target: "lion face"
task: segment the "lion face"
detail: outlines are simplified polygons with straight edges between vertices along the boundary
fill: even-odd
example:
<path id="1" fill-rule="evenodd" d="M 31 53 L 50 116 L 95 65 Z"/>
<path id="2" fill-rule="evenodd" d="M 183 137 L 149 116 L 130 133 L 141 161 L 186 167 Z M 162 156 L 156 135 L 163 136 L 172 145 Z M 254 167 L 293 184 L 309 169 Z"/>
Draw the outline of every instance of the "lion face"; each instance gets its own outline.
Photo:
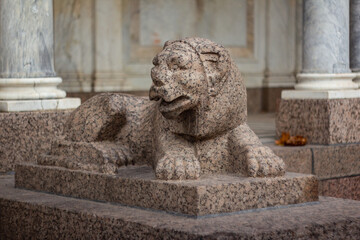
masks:
<path id="1" fill-rule="evenodd" d="M 207 92 L 207 84 L 205 80 L 205 73 L 199 57 L 189 45 L 178 42 L 168 46 L 153 59 L 154 66 L 151 71 L 151 76 L 153 83 L 150 89 L 150 100 L 160 101 L 159 110 L 164 117 L 169 119 L 173 119 L 177 117 L 182 113 L 195 107 L 200 104 L 202 98 Z"/>

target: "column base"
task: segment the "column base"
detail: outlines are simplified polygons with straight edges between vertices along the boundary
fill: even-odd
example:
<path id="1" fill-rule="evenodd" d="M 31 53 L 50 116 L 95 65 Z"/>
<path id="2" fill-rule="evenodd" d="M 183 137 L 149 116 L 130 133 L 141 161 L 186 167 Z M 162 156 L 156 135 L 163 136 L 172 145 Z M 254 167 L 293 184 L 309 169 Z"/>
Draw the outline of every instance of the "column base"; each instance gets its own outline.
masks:
<path id="1" fill-rule="evenodd" d="M 328 90 L 351 89 L 357 89 L 359 86 L 352 81 L 357 75 L 354 73 L 301 73 L 296 76 L 300 83 L 295 85 L 295 90 L 324 90 L 324 89 Z"/>
<path id="2" fill-rule="evenodd" d="M 293 91 L 283 91 L 276 122 L 276 130 L 278 137 L 283 132 L 290 132 L 291 135 L 301 135 L 307 138 L 309 143 L 317 144 L 321 144 L 356 143 L 360 143 L 360 90 L 336 91 Z"/>
<path id="3" fill-rule="evenodd" d="M 49 77 L 47 78 L 0 78 L 0 99 L 7 100 L 18 100 L 41 99 L 47 99 L 66 98 L 66 92 L 56 88 L 63 80 L 59 77 Z"/>
<path id="4" fill-rule="evenodd" d="M 80 98 L 64 98 L 62 99 L 55 99 L 33 100 L 0 100 L 0 112 L 15 112 L 32 111 L 53 110 L 57 110 L 74 109 L 80 106 L 81 102 Z"/>
<path id="5" fill-rule="evenodd" d="M 343 99 L 356 98 L 360 98 L 360 90 L 356 89 L 352 90 L 286 90 L 281 92 L 281 99 Z"/>
<path id="6" fill-rule="evenodd" d="M 356 83 L 360 89 L 360 72 L 355 74 L 357 75 L 356 76 L 354 80 L 354 83 Z"/>

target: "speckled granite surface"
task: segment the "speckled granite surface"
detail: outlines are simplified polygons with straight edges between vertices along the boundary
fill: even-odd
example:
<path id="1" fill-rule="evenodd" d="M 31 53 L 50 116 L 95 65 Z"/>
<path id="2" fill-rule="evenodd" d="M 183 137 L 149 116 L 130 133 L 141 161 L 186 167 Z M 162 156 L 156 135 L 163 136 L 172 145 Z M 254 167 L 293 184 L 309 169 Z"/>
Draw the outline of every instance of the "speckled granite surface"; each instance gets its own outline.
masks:
<path id="1" fill-rule="evenodd" d="M 52 167 L 33 165 L 17 165 L 16 170 L 16 187 L 55 193 L 88 199 L 121 203 L 126 205 L 142 207 L 199 216 L 209 214 L 238 211 L 240 210 L 317 201 L 318 197 L 318 183 L 315 176 L 292 173 L 287 173 L 285 177 L 267 178 L 250 178 L 231 175 L 221 175 L 205 176 L 197 180 L 169 181 L 155 180 L 155 174 L 151 167 L 143 166 L 123 168 L 119 172 L 117 176 Z"/>
<path id="2" fill-rule="evenodd" d="M 60 136 L 62 129 L 67 117 L 71 112 L 71 110 L 60 110 L 58 111 L 48 111 L 8 113 L 0 112 L 0 172 L 14 171 L 15 164 L 22 162 L 30 162 L 35 163 L 39 154 L 45 152 L 49 151 L 53 139 Z"/>
<path id="3" fill-rule="evenodd" d="M 312 174 L 312 152 L 311 148 L 307 146 L 303 147 L 289 147 L 277 146 L 273 143 L 269 144 L 265 144 L 273 150 L 275 154 L 284 159 L 285 164 L 286 168 L 286 171 L 293 172 L 303 173 L 308 174 Z"/>
<path id="4" fill-rule="evenodd" d="M 314 146 L 312 147 L 314 159 L 314 173 L 321 179 L 325 179 L 333 177 L 338 177 L 349 176 L 353 175 L 360 174 L 360 144 L 343 144 L 345 145 L 329 146 Z"/>
<path id="5" fill-rule="evenodd" d="M 288 147 L 276 146 L 272 143 L 265 144 L 272 149 L 277 155 L 284 159 L 287 171 L 312 174 L 316 175 L 320 180 L 325 179 L 341 177 L 348 177 L 360 174 L 360 163 L 359 158 L 360 148 L 360 144 L 348 144 L 326 145 L 308 145 L 301 147 Z"/>
<path id="6" fill-rule="evenodd" d="M 268 210 L 244 212 L 222 216 L 196 219 L 168 214 L 161 212 L 125 207 L 117 205 L 65 197 L 13 188 L 13 177 L 0 176 L 0 239 L 25 239 L 30 236 L 35 239 L 81 239 L 85 238 L 100 239 L 305 239 L 357 239 L 360 234 L 360 202 L 356 201 L 330 198 L 321 198 L 319 204 L 315 204 Z"/>
<path id="7" fill-rule="evenodd" d="M 347 177 L 331 179 L 323 180 L 319 182 L 319 190 L 321 195 L 324 196 L 328 196 L 340 198 L 344 198 L 356 200 L 360 201 L 360 176 L 355 176 L 351 177 Z"/>
<path id="8" fill-rule="evenodd" d="M 324 144 L 353 143 L 360 143 L 360 98 L 354 98 L 352 99 L 332 99 L 328 100 L 324 99 L 307 99 L 281 100 L 279 110 L 276 121 L 276 127 L 277 135 L 280 136 L 282 132 L 290 132 L 291 135 L 300 135 L 304 136 L 308 139 L 309 143 Z"/>

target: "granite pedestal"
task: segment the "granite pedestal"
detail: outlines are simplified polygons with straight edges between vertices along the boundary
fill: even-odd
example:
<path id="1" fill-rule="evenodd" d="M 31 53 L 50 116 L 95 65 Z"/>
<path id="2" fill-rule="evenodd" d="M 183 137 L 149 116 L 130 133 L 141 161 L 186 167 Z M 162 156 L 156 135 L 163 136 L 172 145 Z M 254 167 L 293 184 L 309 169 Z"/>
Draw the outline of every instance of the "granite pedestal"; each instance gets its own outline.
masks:
<path id="1" fill-rule="evenodd" d="M 145 166 L 133 166 L 120 169 L 117 175 L 111 175 L 68 169 L 57 167 L 42 166 L 31 164 L 25 164 L 16 166 L 16 175 L 15 179 L 16 187 L 87 199 L 117 203 L 126 205 L 166 211 L 195 216 L 199 216 L 275 206 L 318 201 L 318 182 L 315 176 L 295 173 L 288 173 L 283 177 L 259 178 L 250 178 L 237 175 L 208 175 L 196 180 L 173 180 L 167 181 L 155 179 L 155 174 L 151 167 Z"/>
<path id="2" fill-rule="evenodd" d="M 331 144 L 348 143 L 360 143 L 360 98 L 337 98 L 333 99 L 282 99 L 280 103 L 279 110 L 276 120 L 276 132 L 279 137 L 282 132 L 288 132 L 292 135 L 301 135 L 307 138 L 308 142 L 314 144 L 323 144 L 327 145 Z"/>
<path id="3" fill-rule="evenodd" d="M 35 163 L 39 154 L 50 151 L 51 145 L 51 141 L 61 135 L 65 123 L 72 110 L 45 111 L 23 112 L 0 112 L 0 123 L 1 127 L 0 132 L 0 173 L 3 172 L 14 171 L 15 165 L 21 162 L 30 162 Z"/>

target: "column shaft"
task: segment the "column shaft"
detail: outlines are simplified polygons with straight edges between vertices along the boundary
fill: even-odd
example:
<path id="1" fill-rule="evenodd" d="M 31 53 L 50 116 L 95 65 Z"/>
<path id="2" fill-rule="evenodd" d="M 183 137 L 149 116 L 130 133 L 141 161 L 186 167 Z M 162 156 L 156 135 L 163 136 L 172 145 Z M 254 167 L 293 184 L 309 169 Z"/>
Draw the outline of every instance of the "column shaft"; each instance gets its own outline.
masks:
<path id="1" fill-rule="evenodd" d="M 52 0 L 41 0 L 37 1 L 29 0 L 0 0 L 0 41 L 1 45 L 0 50 L 0 78 L 18 78 L 51 77 L 55 76 L 54 66 L 53 45 L 53 21 Z"/>
<path id="2" fill-rule="evenodd" d="M 350 70 L 349 65 L 349 0 L 304 0 L 304 11 L 303 15 L 304 19 L 303 64 L 303 69 L 302 73 L 298 75 L 299 84 L 294 87 L 297 89 L 305 90 L 347 89 L 353 89 L 357 87 L 352 81 L 353 75 Z"/>
<path id="3" fill-rule="evenodd" d="M 80 105 L 80 99 L 75 99 L 65 98 L 66 94 L 64 91 L 57 89 L 57 85 L 61 83 L 62 79 L 56 76 L 54 68 L 53 10 L 53 0 L 0 0 L 0 112 L 50 110 L 56 110 L 74 108 Z"/>
<path id="4" fill-rule="evenodd" d="M 357 84 L 352 81 L 356 74 L 351 72 L 349 60 L 349 0 L 303 0 L 304 15 L 303 32 L 303 71 L 297 75 L 298 84 L 295 85 L 295 90 L 282 91 L 282 98 L 278 110 L 276 125 L 278 135 L 284 132 L 288 132 L 292 135 L 300 135 L 306 137 L 309 143 L 318 144 L 356 143 L 360 141 L 360 91 Z"/>
<path id="5" fill-rule="evenodd" d="M 357 77 L 355 80 L 358 84 L 360 87 L 360 0 L 351 0 L 350 3 L 350 66 L 353 72 L 357 73 Z"/>
<path id="6" fill-rule="evenodd" d="M 63 98 L 67 95 L 64 91 L 57 89 L 57 85 L 62 82 L 62 79 L 56 76 L 54 69 L 53 26 L 53 0 L 1 0 L 0 5 L 0 99 L 7 100 L 46 99 L 51 98 Z"/>

